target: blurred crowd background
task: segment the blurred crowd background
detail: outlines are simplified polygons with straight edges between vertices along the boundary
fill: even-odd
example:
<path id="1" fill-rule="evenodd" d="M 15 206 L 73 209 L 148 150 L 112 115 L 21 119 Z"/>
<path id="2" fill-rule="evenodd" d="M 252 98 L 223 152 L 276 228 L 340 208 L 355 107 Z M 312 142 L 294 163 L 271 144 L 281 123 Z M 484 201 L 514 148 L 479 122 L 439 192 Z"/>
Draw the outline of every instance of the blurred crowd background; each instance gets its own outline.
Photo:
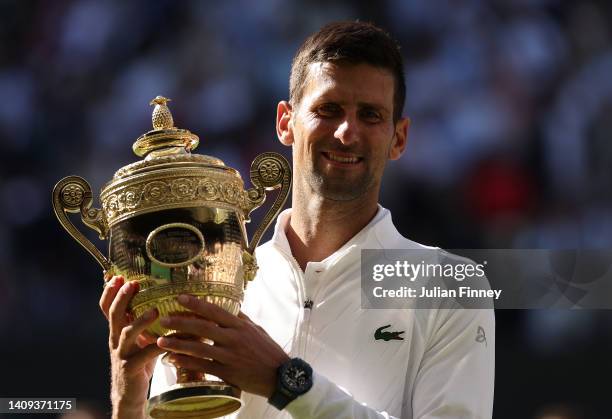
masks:
<path id="1" fill-rule="evenodd" d="M 303 38 L 331 20 L 360 19 L 382 25 L 399 40 L 405 60 L 407 83 L 406 114 L 413 119 L 406 156 L 389 166 L 380 203 L 390 209 L 402 234 L 417 241 L 447 248 L 612 248 L 612 21 L 612 3 L 605 1 L 521 0 L 293 1 L 269 0 L 245 1 L 0 1 L 0 357 L 3 361 L 0 383 L 0 396 L 77 397 L 90 413 L 82 412 L 83 418 L 108 415 L 108 367 L 106 323 L 97 306 L 102 284 L 101 272 L 93 259 L 61 229 L 51 210 L 51 190 L 57 180 L 72 173 L 85 177 L 97 192 L 116 169 L 137 159 L 130 150 L 134 139 L 151 128 L 149 101 L 158 94 L 170 97 L 175 124 L 201 136 L 197 152 L 217 156 L 246 175 L 253 157 L 264 150 L 291 153 L 277 142 L 274 127 L 276 102 L 287 97 L 290 60 Z M 497 311 L 497 361 L 494 418 L 609 418 L 609 378 L 611 374 L 612 314 L 605 311 L 554 310 L 514 311 Z"/>

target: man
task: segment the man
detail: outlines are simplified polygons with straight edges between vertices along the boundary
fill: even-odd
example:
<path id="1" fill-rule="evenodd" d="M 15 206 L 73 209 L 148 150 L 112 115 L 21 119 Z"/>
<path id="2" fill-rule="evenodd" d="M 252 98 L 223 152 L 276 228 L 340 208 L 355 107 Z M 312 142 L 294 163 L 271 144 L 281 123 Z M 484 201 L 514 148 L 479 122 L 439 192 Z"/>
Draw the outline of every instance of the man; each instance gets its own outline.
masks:
<path id="1" fill-rule="evenodd" d="M 494 318 L 490 310 L 363 310 L 360 305 L 360 249 L 421 249 L 425 247 L 402 237 L 393 226 L 390 212 L 377 204 L 385 162 L 399 158 L 405 149 L 409 120 L 401 116 L 405 94 L 402 60 L 395 42 L 381 29 L 363 22 L 331 23 L 307 39 L 298 51 L 291 67 L 290 100 L 278 103 L 276 127 L 279 141 L 293 150 L 293 174 L 292 208 L 280 214 L 272 240 L 257 249 L 258 275 L 247 289 L 243 312 L 237 317 L 187 295 L 179 298 L 181 304 L 199 314 L 201 318 L 172 317 L 161 319 L 163 325 L 213 340 L 215 345 L 173 338 L 152 339 L 141 333 L 156 319 L 155 311 L 130 323 L 126 315 L 127 303 L 138 287 L 116 276 L 105 290 L 99 303 L 109 319 L 112 363 L 112 397 L 114 417 L 141 418 L 156 357 L 164 351 L 172 351 L 171 361 L 180 366 L 213 374 L 243 389 L 245 404 L 237 416 L 247 418 L 291 417 L 296 418 L 488 418 L 492 411 L 494 350 Z M 158 364 L 152 383 L 151 395 L 158 393 L 165 384 L 162 364 Z M 393 339 L 377 339 L 377 331 L 388 324 Z M 477 340 L 477 333 L 487 333 L 486 345 Z M 291 373 L 298 384 L 290 388 Z"/>

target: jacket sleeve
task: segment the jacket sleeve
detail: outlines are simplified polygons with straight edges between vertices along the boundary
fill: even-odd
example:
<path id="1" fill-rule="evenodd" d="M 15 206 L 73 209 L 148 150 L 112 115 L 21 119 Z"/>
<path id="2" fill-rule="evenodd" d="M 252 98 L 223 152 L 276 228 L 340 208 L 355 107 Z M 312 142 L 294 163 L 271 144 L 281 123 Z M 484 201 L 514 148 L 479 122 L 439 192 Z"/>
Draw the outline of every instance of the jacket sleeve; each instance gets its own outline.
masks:
<path id="1" fill-rule="evenodd" d="M 313 379 L 313 386 L 307 393 L 299 397 L 287 405 L 285 409 L 294 419 L 338 419 L 342 418 L 377 419 L 398 419 L 383 412 L 378 412 L 371 408 L 360 403 L 347 393 L 323 376 L 314 372 Z"/>
<path id="2" fill-rule="evenodd" d="M 495 324 L 493 309 L 446 309 L 439 312 L 415 381 L 412 399 L 413 419 L 452 418 L 464 418 L 487 419 L 492 417 L 494 384 L 495 336 Z"/>
<path id="3" fill-rule="evenodd" d="M 402 415 L 402 419 L 455 419 L 460 418 L 483 419 L 492 417 L 494 378 L 494 357 L 495 335 L 493 310 L 459 309 L 438 310 L 424 356 L 421 361 L 414 385 L 406 385 Z M 325 419 L 352 418 L 356 419 L 395 418 L 384 412 L 378 412 L 372 408 L 362 404 L 325 377 L 315 373 L 311 390 L 289 404 L 286 409 L 294 419 Z"/>

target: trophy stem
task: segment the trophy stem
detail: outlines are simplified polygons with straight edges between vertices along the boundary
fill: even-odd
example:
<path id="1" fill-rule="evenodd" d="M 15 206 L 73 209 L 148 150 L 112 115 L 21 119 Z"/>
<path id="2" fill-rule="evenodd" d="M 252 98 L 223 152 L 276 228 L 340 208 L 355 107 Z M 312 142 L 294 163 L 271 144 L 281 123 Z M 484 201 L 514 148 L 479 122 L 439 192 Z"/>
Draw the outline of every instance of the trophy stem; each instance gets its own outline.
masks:
<path id="1" fill-rule="evenodd" d="M 148 404 L 148 414 L 155 419 L 196 419 L 216 418 L 227 415 L 239 409 L 242 404 L 240 398 L 241 390 L 209 374 L 174 366 L 176 370 L 177 383 L 161 394 L 149 399 Z M 173 365 L 167 361 L 168 352 L 162 358 L 162 362 Z"/>

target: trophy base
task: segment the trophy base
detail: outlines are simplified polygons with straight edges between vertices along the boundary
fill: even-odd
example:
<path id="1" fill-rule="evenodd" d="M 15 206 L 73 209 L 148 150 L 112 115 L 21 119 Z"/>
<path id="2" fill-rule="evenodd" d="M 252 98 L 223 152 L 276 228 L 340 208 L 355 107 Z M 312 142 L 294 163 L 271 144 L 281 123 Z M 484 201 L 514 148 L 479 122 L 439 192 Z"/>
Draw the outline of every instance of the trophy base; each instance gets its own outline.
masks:
<path id="1" fill-rule="evenodd" d="M 242 404 L 240 397 L 241 391 L 236 387 L 217 381 L 204 381 L 196 383 L 177 384 L 166 391 L 148 400 L 148 414 L 155 419 L 160 419 L 217 418 L 234 412 L 240 408 Z"/>

